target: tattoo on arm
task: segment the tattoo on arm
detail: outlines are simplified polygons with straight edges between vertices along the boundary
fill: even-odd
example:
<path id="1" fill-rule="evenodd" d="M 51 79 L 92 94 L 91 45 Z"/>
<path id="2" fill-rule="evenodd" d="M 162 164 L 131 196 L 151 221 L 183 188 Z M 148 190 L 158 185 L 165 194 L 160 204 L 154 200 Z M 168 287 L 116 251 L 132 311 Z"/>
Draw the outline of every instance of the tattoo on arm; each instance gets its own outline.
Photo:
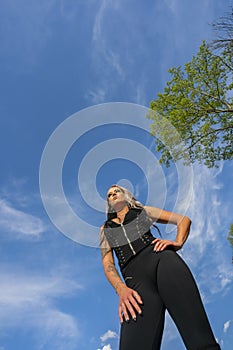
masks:
<path id="1" fill-rule="evenodd" d="M 116 279 L 118 282 L 117 281 L 118 285 L 121 281 L 121 278 L 115 266 L 114 261 L 112 261 L 112 257 L 110 257 L 110 261 L 108 260 L 105 262 L 104 267 L 105 273 L 111 284 L 115 287 Z M 103 227 L 101 228 L 100 237 L 100 245 L 102 257 L 102 259 L 112 250 L 104 233 Z"/>
<path id="2" fill-rule="evenodd" d="M 113 277 L 120 277 L 116 268 L 114 264 L 113 263 L 109 263 L 106 269 L 106 273 L 107 272 L 111 273 Z"/>
<path id="3" fill-rule="evenodd" d="M 112 249 L 110 249 L 106 247 L 101 247 L 101 250 L 102 258 L 106 257 L 104 256 Z"/>
<path id="4" fill-rule="evenodd" d="M 104 233 L 103 229 L 101 229 L 100 238 L 100 245 L 102 257 L 103 259 L 105 255 L 110 251 L 111 251 L 111 247 L 110 247 L 108 242 L 104 234 Z"/>

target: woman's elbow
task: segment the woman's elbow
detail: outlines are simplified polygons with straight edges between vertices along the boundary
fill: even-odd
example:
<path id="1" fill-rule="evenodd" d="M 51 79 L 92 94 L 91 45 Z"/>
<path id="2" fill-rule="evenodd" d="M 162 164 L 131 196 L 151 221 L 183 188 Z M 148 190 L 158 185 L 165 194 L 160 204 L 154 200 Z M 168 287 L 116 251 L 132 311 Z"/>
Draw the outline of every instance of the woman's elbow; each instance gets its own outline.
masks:
<path id="1" fill-rule="evenodd" d="M 184 216 L 183 220 L 185 221 L 187 226 L 190 227 L 192 223 L 192 221 L 188 216 Z"/>
<path id="2" fill-rule="evenodd" d="M 192 222 L 190 218 L 187 216 L 183 215 L 183 217 L 182 215 L 178 221 L 178 224 L 185 225 L 190 227 Z"/>

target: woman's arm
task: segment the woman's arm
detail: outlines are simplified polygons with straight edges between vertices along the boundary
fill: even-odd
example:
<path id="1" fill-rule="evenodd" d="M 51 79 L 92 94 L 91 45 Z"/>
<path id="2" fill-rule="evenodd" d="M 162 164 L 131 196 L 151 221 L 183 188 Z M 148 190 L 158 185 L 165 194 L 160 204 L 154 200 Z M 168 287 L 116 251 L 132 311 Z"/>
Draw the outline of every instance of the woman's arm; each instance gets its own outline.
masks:
<path id="1" fill-rule="evenodd" d="M 176 250 L 180 250 L 187 239 L 190 231 L 191 221 L 188 217 L 183 215 L 167 211 L 158 208 L 146 206 L 144 208 L 151 220 L 160 223 L 165 223 L 175 224 L 177 227 L 177 233 L 175 241 L 172 241 L 164 239 L 156 239 L 151 243 L 154 244 L 154 250 L 161 251 L 171 246 Z"/>
<path id="2" fill-rule="evenodd" d="M 100 238 L 101 236 L 100 243 L 101 241 L 100 248 L 101 246 L 102 261 L 104 272 L 108 280 L 113 287 L 116 291 L 116 293 L 120 285 L 124 283 L 121 278 L 116 268 L 112 251 L 105 236 L 103 232 L 101 230 Z"/>
<path id="3" fill-rule="evenodd" d="M 105 274 L 108 280 L 115 290 L 119 297 L 119 307 L 118 312 L 121 324 L 123 321 L 123 314 L 127 322 L 129 319 L 129 312 L 134 320 L 136 316 L 135 309 L 139 314 L 141 311 L 139 304 L 143 304 L 140 295 L 136 291 L 132 289 L 127 287 L 121 278 L 115 266 L 113 254 L 111 249 L 103 232 L 103 228 L 101 228 L 100 239 L 100 244 L 102 256 L 102 261 Z"/>

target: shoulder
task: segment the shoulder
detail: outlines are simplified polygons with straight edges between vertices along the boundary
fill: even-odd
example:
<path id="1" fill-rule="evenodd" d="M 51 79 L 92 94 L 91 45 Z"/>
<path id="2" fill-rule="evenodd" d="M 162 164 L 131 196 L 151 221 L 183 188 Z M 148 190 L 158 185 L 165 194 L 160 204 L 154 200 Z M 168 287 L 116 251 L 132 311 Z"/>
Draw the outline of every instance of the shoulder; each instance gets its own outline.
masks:
<path id="1" fill-rule="evenodd" d="M 104 239 L 105 235 L 105 227 L 106 223 L 105 223 L 101 225 L 99 233 L 100 239 Z"/>
<path id="2" fill-rule="evenodd" d="M 148 216 L 154 221 L 156 221 L 160 223 L 166 223 L 177 224 L 184 220 L 189 220 L 191 223 L 191 220 L 187 217 L 181 214 L 168 211 L 159 208 L 147 206 L 143 208 L 146 210 Z"/>
<path id="3" fill-rule="evenodd" d="M 163 211 L 162 209 L 156 207 L 148 206 L 144 206 L 143 208 L 149 217 L 149 218 L 154 219 L 158 219 L 161 215 Z"/>
<path id="4" fill-rule="evenodd" d="M 100 228 L 100 233 L 99 242 L 101 250 L 102 256 L 103 259 L 108 253 L 112 251 L 112 250 L 108 241 L 105 234 L 104 230 L 105 224 L 103 224 Z"/>
<path id="5" fill-rule="evenodd" d="M 110 232 L 112 227 L 114 223 L 114 222 L 111 221 L 111 220 L 107 220 L 101 225 L 100 230 L 100 235 L 101 237 L 106 236 L 106 234 Z"/>
<path id="6" fill-rule="evenodd" d="M 106 227 L 106 222 L 104 222 L 100 227 L 100 234 L 104 234 L 104 230 Z"/>

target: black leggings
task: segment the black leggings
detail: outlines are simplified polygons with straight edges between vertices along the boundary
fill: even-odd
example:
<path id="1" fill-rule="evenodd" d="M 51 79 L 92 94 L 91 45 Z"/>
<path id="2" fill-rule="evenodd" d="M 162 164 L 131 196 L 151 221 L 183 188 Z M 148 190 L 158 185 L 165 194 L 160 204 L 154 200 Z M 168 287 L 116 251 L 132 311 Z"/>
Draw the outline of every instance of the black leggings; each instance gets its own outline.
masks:
<path id="1" fill-rule="evenodd" d="M 165 310 L 167 309 L 178 329 L 185 345 L 188 350 L 219 350 L 220 348 L 216 342 L 214 337 L 201 300 L 199 292 L 190 270 L 178 254 L 172 250 L 167 250 L 157 253 L 153 251 L 153 246 L 148 246 L 129 262 L 122 272 L 123 276 L 128 287 L 135 289 L 139 293 L 143 300 L 142 315 L 137 315 L 137 321 L 130 319 L 129 322 L 124 321 L 121 327 L 120 350 L 158 350 L 160 349 L 164 324 Z"/>

